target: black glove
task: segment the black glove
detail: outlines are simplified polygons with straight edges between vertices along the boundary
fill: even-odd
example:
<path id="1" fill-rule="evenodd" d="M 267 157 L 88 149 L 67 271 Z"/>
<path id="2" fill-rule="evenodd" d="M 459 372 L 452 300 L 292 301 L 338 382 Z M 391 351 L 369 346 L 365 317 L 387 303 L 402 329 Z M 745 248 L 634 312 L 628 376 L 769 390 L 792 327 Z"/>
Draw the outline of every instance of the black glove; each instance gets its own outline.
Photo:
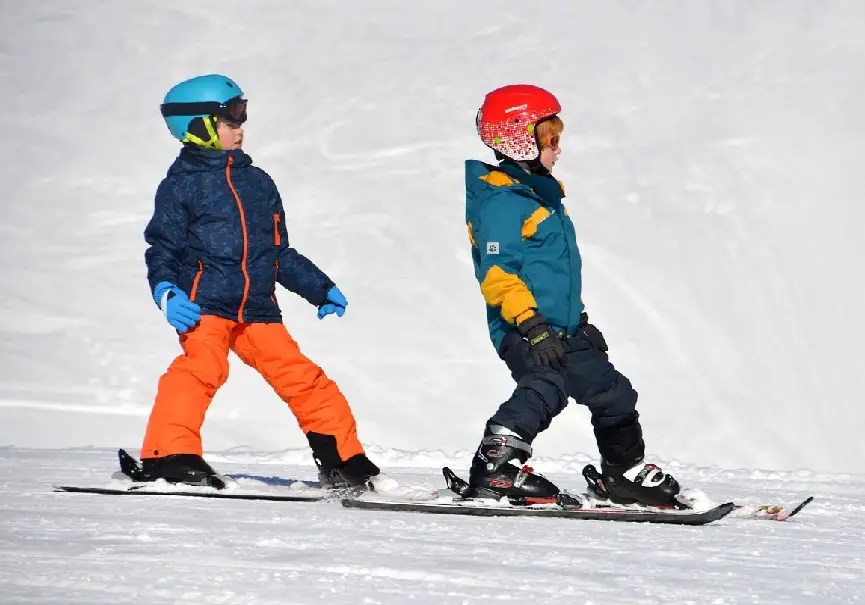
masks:
<path id="1" fill-rule="evenodd" d="M 608 346 L 600 330 L 592 324 L 588 323 L 588 316 L 586 312 L 583 312 L 580 317 L 580 321 L 579 325 L 591 343 L 604 353 L 608 352 Z"/>
<path id="2" fill-rule="evenodd" d="M 517 327 L 518 331 L 528 342 L 534 363 L 539 366 L 555 369 L 562 369 L 565 356 L 565 349 L 561 340 L 550 327 L 543 316 L 539 314 L 535 315 L 519 323 Z"/>

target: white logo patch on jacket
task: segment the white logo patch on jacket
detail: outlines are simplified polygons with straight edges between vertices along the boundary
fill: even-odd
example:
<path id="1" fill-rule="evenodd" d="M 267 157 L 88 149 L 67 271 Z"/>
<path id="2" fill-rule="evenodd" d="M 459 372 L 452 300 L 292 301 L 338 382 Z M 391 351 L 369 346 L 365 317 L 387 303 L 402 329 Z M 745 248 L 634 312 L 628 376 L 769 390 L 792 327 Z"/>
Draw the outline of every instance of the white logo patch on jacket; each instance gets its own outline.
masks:
<path id="1" fill-rule="evenodd" d="M 486 248 L 487 254 L 491 255 L 495 254 L 495 255 L 499 254 L 499 242 L 488 242 Z"/>

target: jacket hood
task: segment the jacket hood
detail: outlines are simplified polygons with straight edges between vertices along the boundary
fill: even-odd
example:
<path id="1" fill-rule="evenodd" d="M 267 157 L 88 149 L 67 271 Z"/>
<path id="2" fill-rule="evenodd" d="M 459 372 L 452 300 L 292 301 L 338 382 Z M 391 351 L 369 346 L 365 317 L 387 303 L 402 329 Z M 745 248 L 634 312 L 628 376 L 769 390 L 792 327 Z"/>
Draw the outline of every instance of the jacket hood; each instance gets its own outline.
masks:
<path id="1" fill-rule="evenodd" d="M 495 193 L 504 191 L 536 199 L 540 199 L 532 188 L 519 180 L 504 173 L 501 167 L 476 160 L 466 160 L 465 167 L 466 188 L 468 205 L 472 206 L 472 199 L 486 197 Z"/>
<path id="2" fill-rule="evenodd" d="M 488 193 L 493 190 L 504 188 L 519 189 L 527 189 L 518 180 L 508 177 L 509 181 L 496 179 L 492 182 L 484 178 L 492 172 L 502 172 L 500 167 L 476 160 L 466 160 L 465 165 L 465 175 L 467 192 L 471 194 Z"/>

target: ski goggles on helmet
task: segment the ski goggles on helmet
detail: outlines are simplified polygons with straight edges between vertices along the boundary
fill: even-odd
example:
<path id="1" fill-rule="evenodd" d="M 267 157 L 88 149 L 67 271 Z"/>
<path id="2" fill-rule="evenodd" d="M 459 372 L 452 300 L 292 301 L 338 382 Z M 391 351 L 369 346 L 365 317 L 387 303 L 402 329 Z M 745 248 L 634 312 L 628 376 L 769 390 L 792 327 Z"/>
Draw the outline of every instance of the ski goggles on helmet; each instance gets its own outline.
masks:
<path id="1" fill-rule="evenodd" d="M 240 124 L 244 123 L 247 119 L 247 100 L 237 96 L 224 103 L 212 102 L 165 103 L 160 106 L 163 117 L 180 116 L 213 115 Z"/>

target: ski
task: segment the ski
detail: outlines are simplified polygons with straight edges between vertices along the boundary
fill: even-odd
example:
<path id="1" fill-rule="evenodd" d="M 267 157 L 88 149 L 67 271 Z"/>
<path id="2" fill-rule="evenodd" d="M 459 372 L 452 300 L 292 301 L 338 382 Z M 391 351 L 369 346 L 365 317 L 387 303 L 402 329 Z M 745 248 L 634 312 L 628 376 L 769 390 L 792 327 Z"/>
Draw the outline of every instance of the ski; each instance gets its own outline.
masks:
<path id="1" fill-rule="evenodd" d="M 358 489 L 338 490 L 324 490 L 315 482 L 253 477 L 246 475 L 233 476 L 217 474 L 207 477 L 206 483 L 193 485 L 147 480 L 139 461 L 123 449 L 118 449 L 118 458 L 120 471 L 115 473 L 112 478 L 121 485 L 94 486 L 54 485 L 54 492 L 80 493 L 106 495 L 140 495 L 189 497 L 219 499 L 301 502 L 313 502 L 359 495 Z M 287 487 L 297 484 L 314 491 L 310 493 L 276 493 L 272 491 L 248 491 L 238 483 L 237 479 L 252 479 L 261 480 L 266 488 Z"/>
<path id="2" fill-rule="evenodd" d="M 686 490 L 675 507 L 661 508 L 635 504 L 625 505 L 615 504 L 605 497 L 606 491 L 594 468 L 589 464 L 583 473 L 589 484 L 588 491 L 580 494 L 562 493 L 548 499 L 504 498 L 499 501 L 488 499 L 474 499 L 469 496 L 469 484 L 445 466 L 442 470 L 448 489 L 438 490 L 432 498 L 425 500 L 386 500 L 374 495 L 342 499 L 343 507 L 357 509 L 485 516 L 533 516 L 578 519 L 698 525 L 710 523 L 733 513 L 737 518 L 785 521 L 797 514 L 815 498 L 809 497 L 792 506 L 774 505 L 762 505 L 752 510 L 745 506 L 730 502 L 714 506 L 699 490 Z"/>
<path id="3" fill-rule="evenodd" d="M 516 516 L 549 517 L 572 519 L 675 524 L 684 525 L 703 525 L 721 519 L 734 510 L 735 503 L 725 503 L 706 510 L 699 511 L 687 509 L 618 506 L 607 502 L 594 501 L 585 495 L 557 494 L 555 498 L 540 499 L 536 498 L 503 498 L 498 501 L 490 499 L 474 499 L 469 497 L 469 484 L 446 467 L 442 469 L 448 490 L 440 490 L 432 500 L 387 500 L 376 498 L 344 498 L 341 504 L 347 508 L 386 511 L 417 512 L 432 514 L 449 514 L 493 517 Z"/>
<path id="4" fill-rule="evenodd" d="M 279 494 L 244 492 L 236 492 L 232 490 L 219 490 L 205 487 L 197 488 L 190 486 L 185 489 L 155 489 L 155 485 L 145 486 L 134 484 L 126 488 L 117 488 L 59 485 L 54 486 L 54 492 L 63 492 L 108 495 L 168 496 L 242 500 L 283 501 L 296 502 L 316 502 L 340 497 L 340 494 L 304 495 Z"/>
<path id="5" fill-rule="evenodd" d="M 651 509 L 647 508 L 637 509 L 610 507 L 589 508 L 563 507 L 557 504 L 532 504 L 515 506 L 494 501 L 482 502 L 478 500 L 464 499 L 457 496 L 449 500 L 443 499 L 432 501 L 395 501 L 349 498 L 342 500 L 342 505 L 347 508 L 384 511 L 411 512 L 492 517 L 551 517 L 567 519 L 654 523 L 686 525 L 703 525 L 721 519 L 730 513 L 736 506 L 732 503 L 726 503 L 705 511 Z"/>

